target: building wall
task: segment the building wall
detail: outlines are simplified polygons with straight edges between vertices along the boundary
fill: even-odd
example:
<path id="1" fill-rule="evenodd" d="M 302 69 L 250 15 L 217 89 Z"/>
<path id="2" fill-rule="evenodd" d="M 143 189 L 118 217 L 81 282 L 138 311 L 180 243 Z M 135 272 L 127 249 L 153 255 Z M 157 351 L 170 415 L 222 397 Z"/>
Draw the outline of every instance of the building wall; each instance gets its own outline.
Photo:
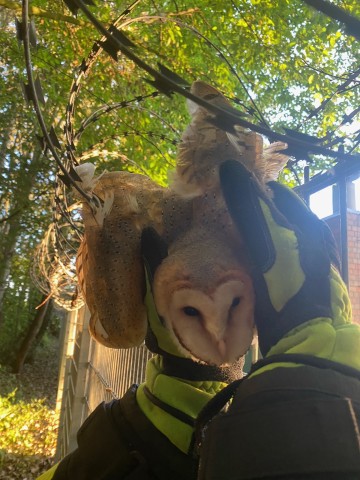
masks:
<path id="1" fill-rule="evenodd" d="M 356 211 L 348 210 L 347 216 L 348 228 L 347 234 L 348 236 L 348 254 L 349 276 L 349 293 L 352 304 L 353 316 L 354 321 L 360 324 L 360 212 Z M 325 219 L 332 231 L 340 251 L 341 246 L 340 225 L 340 215 L 337 214 Z"/>
<path id="2" fill-rule="evenodd" d="M 348 247 L 349 269 L 349 290 L 353 311 L 353 317 L 356 322 L 360 324 L 360 212 L 353 211 L 349 211 L 347 216 L 348 222 Z"/>

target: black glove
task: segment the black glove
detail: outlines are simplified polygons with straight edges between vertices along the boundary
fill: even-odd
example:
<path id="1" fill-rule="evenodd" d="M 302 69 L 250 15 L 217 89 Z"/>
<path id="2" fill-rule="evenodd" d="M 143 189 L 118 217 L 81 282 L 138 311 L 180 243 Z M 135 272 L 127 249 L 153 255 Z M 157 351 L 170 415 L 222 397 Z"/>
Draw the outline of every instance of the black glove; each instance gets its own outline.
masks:
<path id="1" fill-rule="evenodd" d="M 256 296 L 255 321 L 257 325 L 261 352 L 265 356 L 272 347 L 291 330 L 304 323 L 322 317 L 333 319 L 334 314 L 332 299 L 333 290 L 330 278 L 336 277 L 335 281 L 340 287 L 339 296 L 347 295 L 344 285 L 335 269 L 331 267 L 332 263 L 338 266 L 338 260 L 334 239 L 327 225 L 316 217 L 300 199 L 289 189 L 272 181 L 269 186 L 273 193 L 273 200 L 268 196 L 252 174 L 237 161 L 229 160 L 220 166 L 220 176 L 224 198 L 234 222 L 244 238 L 254 265 L 253 281 Z"/>

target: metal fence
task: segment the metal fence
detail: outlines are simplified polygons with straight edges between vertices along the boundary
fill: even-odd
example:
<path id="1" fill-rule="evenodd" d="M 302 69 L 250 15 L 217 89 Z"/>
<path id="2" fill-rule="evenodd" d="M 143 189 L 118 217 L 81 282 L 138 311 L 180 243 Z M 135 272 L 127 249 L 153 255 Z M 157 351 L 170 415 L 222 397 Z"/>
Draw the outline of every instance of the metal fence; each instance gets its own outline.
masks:
<path id="1" fill-rule="evenodd" d="M 96 407 L 99 403 L 121 397 L 132 383 L 140 383 L 144 381 L 146 363 L 152 355 L 144 345 L 137 348 L 122 350 L 110 349 L 99 344 L 92 339 L 88 331 L 89 313 L 86 308 L 68 313 L 66 323 L 62 326 L 61 342 L 62 348 L 60 364 L 57 409 L 60 416 L 56 457 L 58 461 L 76 447 L 76 434 L 81 425 L 87 417 Z"/>

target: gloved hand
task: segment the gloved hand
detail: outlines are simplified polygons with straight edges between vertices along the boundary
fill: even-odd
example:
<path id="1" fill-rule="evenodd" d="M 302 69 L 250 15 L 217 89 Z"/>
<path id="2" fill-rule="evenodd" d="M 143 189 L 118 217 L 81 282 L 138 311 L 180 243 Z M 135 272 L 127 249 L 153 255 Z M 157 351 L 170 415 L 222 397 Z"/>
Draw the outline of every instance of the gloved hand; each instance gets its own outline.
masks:
<path id="1" fill-rule="evenodd" d="M 254 266 L 253 277 L 256 298 L 255 319 L 258 331 L 260 348 L 263 355 L 288 352 L 313 354 L 352 364 L 353 349 L 359 347 L 359 330 L 349 331 L 356 326 L 351 325 L 351 308 L 346 288 L 336 268 L 338 264 L 335 242 L 327 225 L 316 217 L 300 199 L 290 190 L 274 181 L 268 184 L 273 193 L 273 200 L 269 198 L 252 174 L 238 162 L 230 160 L 221 165 L 220 174 L 223 193 L 230 213 L 247 246 Z M 351 341 L 351 334 L 355 334 L 356 340 Z"/>

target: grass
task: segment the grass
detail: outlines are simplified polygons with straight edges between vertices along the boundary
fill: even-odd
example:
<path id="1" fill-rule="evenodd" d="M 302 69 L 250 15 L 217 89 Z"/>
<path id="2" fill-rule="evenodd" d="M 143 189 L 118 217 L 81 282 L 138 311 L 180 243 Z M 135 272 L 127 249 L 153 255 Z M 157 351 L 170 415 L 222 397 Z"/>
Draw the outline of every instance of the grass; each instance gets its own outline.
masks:
<path id="1" fill-rule="evenodd" d="M 23 375 L 15 375 L 11 373 L 9 368 L 0 365 L 0 480 L 34 480 L 52 465 L 56 446 L 58 416 L 54 410 L 56 390 L 56 371 L 51 374 L 49 362 L 49 352 L 42 352 L 36 365 L 27 365 Z M 57 370 L 56 355 L 53 367 Z M 55 376 L 50 383 L 49 375 Z"/>

